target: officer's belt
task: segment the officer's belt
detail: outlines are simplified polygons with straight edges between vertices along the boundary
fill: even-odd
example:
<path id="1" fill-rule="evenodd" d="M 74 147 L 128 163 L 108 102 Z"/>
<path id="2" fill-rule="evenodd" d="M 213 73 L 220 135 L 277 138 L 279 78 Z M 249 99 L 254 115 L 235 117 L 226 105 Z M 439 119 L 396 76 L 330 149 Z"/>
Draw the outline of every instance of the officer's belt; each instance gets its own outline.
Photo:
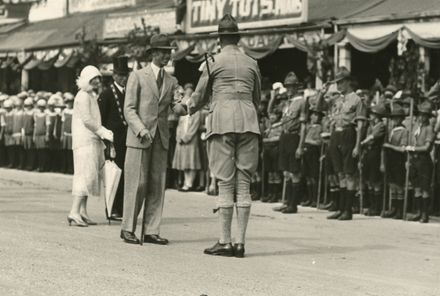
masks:
<path id="1" fill-rule="evenodd" d="M 214 93 L 213 96 L 213 101 L 224 100 L 247 100 L 252 101 L 252 94 L 250 93 L 241 93 L 237 92 L 225 93 L 221 92 L 223 93 Z"/>

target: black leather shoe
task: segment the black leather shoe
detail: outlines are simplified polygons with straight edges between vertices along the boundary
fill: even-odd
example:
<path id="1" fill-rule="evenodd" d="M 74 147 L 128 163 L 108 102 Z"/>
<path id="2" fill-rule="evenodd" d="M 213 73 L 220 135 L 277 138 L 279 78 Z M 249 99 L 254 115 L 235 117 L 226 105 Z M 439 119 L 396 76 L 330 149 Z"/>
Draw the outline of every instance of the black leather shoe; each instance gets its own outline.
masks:
<path id="1" fill-rule="evenodd" d="M 115 221 L 122 221 L 122 216 L 118 214 L 115 213 L 111 215 L 109 219 Z"/>
<path id="2" fill-rule="evenodd" d="M 243 258 L 244 256 L 245 251 L 244 244 L 235 244 L 234 247 L 234 256 L 238 258 Z"/>
<path id="3" fill-rule="evenodd" d="M 137 238 L 133 232 L 132 232 L 121 230 L 120 238 L 124 240 L 124 242 L 132 244 L 138 244 L 140 243 L 138 238 Z"/>
<path id="4" fill-rule="evenodd" d="M 345 221 L 352 220 L 353 218 L 352 212 L 350 211 L 344 211 L 340 217 L 337 219 L 340 221 Z"/>
<path id="5" fill-rule="evenodd" d="M 327 219 L 333 220 L 338 219 L 339 219 L 340 215 L 341 217 L 343 213 L 342 211 L 336 211 L 335 213 L 327 217 Z"/>
<path id="6" fill-rule="evenodd" d="M 166 245 L 170 242 L 167 239 L 163 238 L 162 238 L 158 235 L 145 235 L 144 238 L 144 242 L 149 243 L 161 245 Z"/>
<path id="7" fill-rule="evenodd" d="M 280 211 L 282 212 L 280 213 L 287 214 L 294 214 L 298 212 L 297 206 L 289 206 L 284 209 Z"/>
<path id="8" fill-rule="evenodd" d="M 234 249 L 231 243 L 223 244 L 222 244 L 219 242 L 218 242 L 212 247 L 204 250 L 204 252 L 205 254 L 218 256 L 233 257 L 234 255 Z"/>

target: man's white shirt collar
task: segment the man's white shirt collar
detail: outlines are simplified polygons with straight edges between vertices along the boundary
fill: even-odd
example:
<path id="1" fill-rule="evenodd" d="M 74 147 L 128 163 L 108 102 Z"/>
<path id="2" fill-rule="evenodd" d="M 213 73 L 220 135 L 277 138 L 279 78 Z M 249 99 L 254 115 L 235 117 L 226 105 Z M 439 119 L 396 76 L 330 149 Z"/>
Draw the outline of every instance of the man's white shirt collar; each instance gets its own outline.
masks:
<path id="1" fill-rule="evenodd" d="M 162 68 L 161 68 L 157 66 L 152 62 L 151 63 L 151 67 L 153 71 L 156 81 L 157 80 L 159 72 Z"/>
<path id="2" fill-rule="evenodd" d="M 117 88 L 122 94 L 125 92 L 125 88 L 120 85 L 115 81 L 114 80 L 114 84 Z"/>

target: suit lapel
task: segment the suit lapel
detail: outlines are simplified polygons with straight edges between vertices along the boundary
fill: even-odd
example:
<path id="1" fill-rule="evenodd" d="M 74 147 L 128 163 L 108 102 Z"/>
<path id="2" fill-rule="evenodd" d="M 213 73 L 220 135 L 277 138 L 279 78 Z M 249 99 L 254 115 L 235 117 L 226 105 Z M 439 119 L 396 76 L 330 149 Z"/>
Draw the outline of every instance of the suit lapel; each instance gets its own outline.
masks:
<path id="1" fill-rule="evenodd" d="M 160 95 L 160 101 L 162 101 L 163 97 L 166 95 L 171 84 L 171 80 L 168 73 L 164 70 L 163 69 L 164 73 L 164 78 L 163 82 L 162 91 Z"/>
<path id="2" fill-rule="evenodd" d="M 157 85 L 155 76 L 153 71 L 150 64 L 146 68 L 146 73 L 149 78 L 151 78 L 146 80 L 150 87 L 153 91 L 156 98 L 157 99 L 159 100 L 159 91 Z"/>

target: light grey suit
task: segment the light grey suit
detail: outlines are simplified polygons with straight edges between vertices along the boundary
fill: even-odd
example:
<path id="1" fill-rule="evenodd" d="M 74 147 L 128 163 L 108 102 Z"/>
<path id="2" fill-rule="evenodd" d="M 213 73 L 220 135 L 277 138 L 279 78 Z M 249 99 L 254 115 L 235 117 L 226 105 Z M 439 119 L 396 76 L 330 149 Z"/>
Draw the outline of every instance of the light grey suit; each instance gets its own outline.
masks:
<path id="1" fill-rule="evenodd" d="M 137 220 L 144 198 L 146 198 L 146 235 L 159 234 L 163 208 L 167 162 L 167 153 L 169 140 L 168 117 L 169 108 L 174 106 L 173 97 L 178 86 L 177 79 L 165 72 L 162 89 L 158 90 L 155 76 L 150 65 L 146 67 L 132 72 L 128 80 L 125 100 L 124 115 L 129 127 L 127 135 L 127 151 L 124 170 L 125 174 L 124 207 L 122 230 L 135 232 Z M 151 144 L 147 141 L 141 142 L 140 132 L 145 129 L 149 131 L 153 139 Z"/>

